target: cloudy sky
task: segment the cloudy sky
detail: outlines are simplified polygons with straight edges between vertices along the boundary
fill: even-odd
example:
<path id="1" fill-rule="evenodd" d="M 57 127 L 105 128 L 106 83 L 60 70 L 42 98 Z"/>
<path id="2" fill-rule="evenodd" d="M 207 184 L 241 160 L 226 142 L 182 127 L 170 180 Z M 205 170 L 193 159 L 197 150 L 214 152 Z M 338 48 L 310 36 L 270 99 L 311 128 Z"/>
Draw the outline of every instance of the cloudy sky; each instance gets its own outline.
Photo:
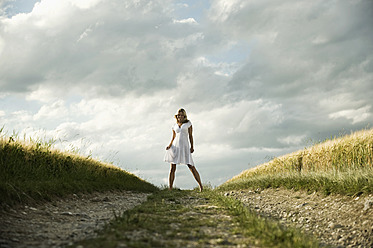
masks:
<path id="1" fill-rule="evenodd" d="M 244 170 L 267 161 L 271 158 L 297 150 L 333 136 L 373 126 L 373 2 L 369 0 L 302 1 L 296 0 L 160 0 L 156 1 L 142 0 L 0 0 L 0 124 L 10 136 L 13 131 L 17 134 L 56 140 L 56 148 L 68 150 L 77 150 L 82 154 L 108 161 L 159 186 L 167 184 L 169 165 L 163 162 L 164 151 L 171 138 L 175 112 L 181 107 L 185 108 L 193 124 L 195 145 L 194 160 L 204 182 L 216 186 Z M 191 188 L 198 186 L 185 166 L 179 166 L 175 183 L 179 188 Z"/>

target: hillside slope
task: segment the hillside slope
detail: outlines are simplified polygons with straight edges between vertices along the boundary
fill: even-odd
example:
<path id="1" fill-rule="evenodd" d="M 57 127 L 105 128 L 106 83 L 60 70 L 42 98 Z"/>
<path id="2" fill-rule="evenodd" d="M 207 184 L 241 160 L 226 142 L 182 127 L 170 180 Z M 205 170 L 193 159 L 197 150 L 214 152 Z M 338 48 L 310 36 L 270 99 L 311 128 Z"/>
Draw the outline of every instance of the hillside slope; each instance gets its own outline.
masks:
<path id="1" fill-rule="evenodd" d="M 244 171 L 231 179 L 219 187 L 221 190 L 234 189 L 253 188 L 284 187 L 292 189 L 304 189 L 310 191 L 320 191 L 327 194 L 336 193 L 350 195 L 359 195 L 363 193 L 368 194 L 373 193 L 373 129 L 353 133 L 344 137 L 332 139 L 305 149 L 273 159 L 272 161 Z"/>
<path id="2" fill-rule="evenodd" d="M 73 193 L 116 190 L 127 190 L 143 192 L 153 192 L 159 190 L 155 186 L 139 178 L 132 174 L 112 165 L 97 161 L 89 157 L 85 157 L 75 154 L 64 153 L 51 148 L 51 144 L 39 142 L 23 142 L 15 140 L 11 137 L 9 138 L 1 137 L 0 142 L 0 207 L 21 203 L 44 200 L 60 196 L 65 196 Z"/>
<path id="3" fill-rule="evenodd" d="M 238 199 L 249 208 L 254 210 L 260 215 L 279 220 L 284 226 L 294 226 L 309 234 L 317 237 L 321 243 L 335 247 L 373 247 L 373 129 L 356 132 L 346 136 L 332 139 L 302 150 L 276 158 L 269 162 L 244 171 L 217 188 L 228 196 Z"/>

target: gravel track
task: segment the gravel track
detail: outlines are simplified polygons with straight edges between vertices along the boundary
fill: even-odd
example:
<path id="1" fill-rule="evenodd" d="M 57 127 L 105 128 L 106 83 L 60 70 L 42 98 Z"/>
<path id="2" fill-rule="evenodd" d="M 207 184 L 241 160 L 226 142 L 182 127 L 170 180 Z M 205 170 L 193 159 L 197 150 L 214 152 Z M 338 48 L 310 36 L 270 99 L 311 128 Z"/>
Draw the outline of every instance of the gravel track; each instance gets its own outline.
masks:
<path id="1" fill-rule="evenodd" d="M 95 237 L 96 231 L 100 229 L 113 218 L 120 215 L 126 210 L 130 209 L 144 202 L 150 194 L 129 192 L 110 192 L 108 193 L 101 193 L 74 195 L 70 197 L 32 206 L 19 206 L 13 209 L 0 211 L 0 247 L 4 248 L 9 247 L 63 247 L 76 241 Z M 353 197 L 334 195 L 326 196 L 316 193 L 310 194 L 300 191 L 293 191 L 282 189 L 267 189 L 263 190 L 245 190 L 224 192 L 226 196 L 235 197 L 262 216 L 268 217 L 277 220 L 285 226 L 292 225 L 313 236 L 317 237 L 322 245 L 334 247 L 373 247 L 373 195 Z M 206 208 L 205 212 L 210 214 L 213 209 L 196 199 L 180 199 L 186 206 L 191 204 L 199 208 Z M 204 228 L 201 232 L 214 233 L 213 229 Z M 232 240 L 229 240 L 228 247 L 234 247 Z M 217 242 L 215 233 L 213 242 Z M 133 232 L 129 235 L 137 236 Z M 221 232 L 220 237 L 225 237 Z M 228 240 L 223 238 L 221 242 Z M 225 219 L 220 216 L 216 218 Z"/>
<path id="2" fill-rule="evenodd" d="M 373 195 L 361 197 L 352 197 L 337 195 L 332 195 L 326 196 L 319 193 L 308 194 L 307 192 L 287 190 L 283 189 L 266 189 L 264 190 L 243 190 L 226 192 L 225 195 L 237 198 L 250 208 L 255 210 L 259 214 L 279 221 L 284 225 L 293 225 L 311 235 L 316 236 L 322 245 L 328 245 L 332 247 L 373 247 Z"/>
<path id="3" fill-rule="evenodd" d="M 49 202 L 33 206 L 20 206 L 16 208 L 0 212 L 0 248 L 10 247 L 14 248 L 35 247 L 63 247 L 76 241 L 96 236 L 96 231 L 100 229 L 108 222 L 116 216 L 121 215 L 124 211 L 132 208 L 146 201 L 148 194 L 123 191 L 111 192 L 88 194 L 74 195 L 70 197 Z"/>

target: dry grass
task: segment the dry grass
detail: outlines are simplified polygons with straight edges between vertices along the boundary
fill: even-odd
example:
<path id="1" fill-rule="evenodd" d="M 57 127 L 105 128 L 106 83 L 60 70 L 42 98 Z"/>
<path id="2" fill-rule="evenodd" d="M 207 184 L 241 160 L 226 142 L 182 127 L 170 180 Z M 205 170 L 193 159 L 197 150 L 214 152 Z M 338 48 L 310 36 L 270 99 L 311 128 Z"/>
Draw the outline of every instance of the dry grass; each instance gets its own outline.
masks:
<path id="1" fill-rule="evenodd" d="M 373 129 L 359 131 L 343 137 L 332 139 L 302 150 L 276 158 L 269 162 L 245 171 L 229 180 L 220 187 L 223 188 L 231 187 L 236 183 L 236 187 L 246 185 L 265 187 L 279 187 L 284 186 L 292 188 L 305 188 L 309 190 L 315 190 L 312 184 L 328 193 L 340 193 L 355 194 L 361 192 L 369 192 L 373 191 L 372 183 L 373 167 Z M 336 188 L 336 191 L 330 190 L 332 188 Z M 339 188 L 344 189 L 341 191 L 337 190 Z M 261 181 L 258 184 L 253 183 Z M 326 189 L 321 186 L 325 185 Z"/>
<path id="2" fill-rule="evenodd" d="M 52 142 L 31 141 L 29 142 L 18 140 L 13 137 L 9 137 L 1 136 L 0 141 L 0 206 L 9 205 L 31 201 L 38 201 L 74 193 L 111 190 L 128 190 L 153 192 L 157 190 L 157 187 L 115 166 L 95 160 L 89 157 L 81 156 L 77 154 L 62 152 L 52 148 Z"/>

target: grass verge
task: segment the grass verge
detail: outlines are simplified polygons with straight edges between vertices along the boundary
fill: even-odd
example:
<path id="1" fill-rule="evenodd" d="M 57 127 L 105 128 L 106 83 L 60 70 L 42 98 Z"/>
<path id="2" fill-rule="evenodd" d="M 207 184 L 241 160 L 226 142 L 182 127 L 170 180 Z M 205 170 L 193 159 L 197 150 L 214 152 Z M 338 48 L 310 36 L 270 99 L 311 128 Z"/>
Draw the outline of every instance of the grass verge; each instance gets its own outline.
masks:
<path id="1" fill-rule="evenodd" d="M 269 162 L 245 171 L 229 180 L 220 186 L 218 190 L 236 190 L 248 188 L 256 188 L 283 187 L 297 190 L 302 189 L 310 191 L 319 191 L 328 194 L 334 193 L 348 195 L 352 195 L 369 194 L 373 193 L 373 129 L 356 132 L 347 136 L 326 141 L 306 149 L 302 150 L 276 158 Z"/>
<path id="2" fill-rule="evenodd" d="M 153 192 L 159 190 L 155 186 L 115 166 L 97 161 L 88 157 L 65 153 L 50 148 L 50 146 L 39 143 L 28 143 L 16 141 L 12 138 L 6 139 L 3 137 L 0 141 L 0 207 L 11 206 L 15 204 L 35 201 L 46 200 L 56 197 L 61 197 L 72 193 L 87 192 L 114 190 L 128 190 L 146 192 Z"/>
<path id="3" fill-rule="evenodd" d="M 232 197 L 224 197 L 220 194 L 214 192 L 213 199 L 216 201 L 233 215 L 236 216 L 236 220 L 239 222 L 240 228 L 246 236 L 253 237 L 258 241 L 257 244 L 262 247 L 295 247 L 293 248 L 302 247 L 320 247 L 320 246 L 316 239 L 303 233 L 294 227 L 285 227 L 279 224 L 279 222 L 258 216 L 254 211 L 244 206 L 242 202 Z"/>
<path id="4" fill-rule="evenodd" d="M 368 195 L 373 193 L 373 169 L 369 168 L 361 168 L 363 169 L 344 171 L 314 172 L 305 174 L 291 173 L 284 173 L 273 175 L 263 174 L 265 175 L 254 175 L 250 177 L 237 179 L 219 186 L 218 190 L 222 191 L 261 188 L 259 189 L 272 188 L 277 188 L 281 187 L 296 190 L 305 190 L 309 192 L 321 192 L 326 195 L 333 194 L 338 194 L 352 196 L 358 196 L 364 194 Z"/>
<path id="5" fill-rule="evenodd" d="M 208 190 L 202 193 L 195 191 L 162 190 L 149 197 L 147 202 L 131 210 L 126 211 L 122 216 L 117 218 L 112 222 L 99 234 L 98 238 L 82 241 L 74 245 L 81 245 L 86 247 L 205 247 L 230 246 L 253 247 L 319 247 L 318 243 L 311 238 L 306 236 L 295 229 L 286 228 L 273 221 L 262 218 L 242 205 L 238 200 L 223 196 L 216 192 Z"/>

